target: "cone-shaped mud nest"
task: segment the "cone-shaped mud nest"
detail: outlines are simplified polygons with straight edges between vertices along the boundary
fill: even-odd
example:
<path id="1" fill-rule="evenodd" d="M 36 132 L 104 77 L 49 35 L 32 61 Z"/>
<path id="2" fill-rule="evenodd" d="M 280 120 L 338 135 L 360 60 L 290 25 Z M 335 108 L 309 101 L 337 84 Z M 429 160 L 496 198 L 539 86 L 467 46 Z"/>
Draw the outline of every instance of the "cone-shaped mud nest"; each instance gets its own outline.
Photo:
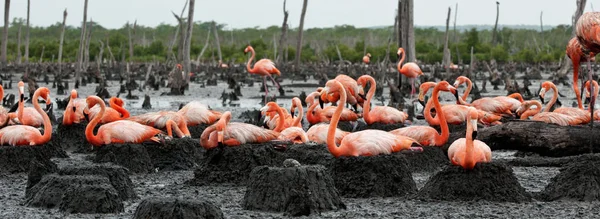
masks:
<path id="1" fill-rule="evenodd" d="M 84 122 L 85 123 L 78 123 L 66 126 L 61 123 L 59 123 L 55 133 L 53 134 L 52 138 L 52 142 L 59 145 L 62 148 L 67 151 L 77 153 L 88 153 L 92 152 L 93 145 L 88 142 L 85 135 L 85 130 L 88 123 Z"/>
<path id="2" fill-rule="evenodd" d="M 194 170 L 202 161 L 205 150 L 200 145 L 199 141 L 197 139 L 187 138 L 175 138 L 166 141 L 164 146 L 159 144 L 152 144 L 144 145 L 150 157 L 153 167 L 159 170 L 169 171 L 178 170 Z"/>
<path id="3" fill-rule="evenodd" d="M 319 165 L 309 166 L 294 166 L 285 168 L 264 166 L 256 167 L 251 173 L 247 190 L 242 203 L 243 209 L 282 212 L 292 216 L 308 215 L 330 210 L 346 209 L 335 187 L 333 180 L 324 166 Z"/>
<path id="4" fill-rule="evenodd" d="M 546 187 L 539 195 L 539 199 L 546 201 L 564 200 L 585 201 L 596 201 L 600 200 L 600 156 L 594 155 L 587 155 L 584 157 L 582 156 L 580 160 L 560 169 L 560 173 L 554 177 Z"/>
<path id="5" fill-rule="evenodd" d="M 167 218 L 190 219 L 200 219 L 205 218 L 218 219 L 225 218 L 220 208 L 217 207 L 208 201 L 204 200 L 184 199 L 154 197 L 152 198 L 148 198 L 142 201 L 138 206 L 133 217 L 135 219 L 158 218 Z"/>
<path id="6" fill-rule="evenodd" d="M 53 165 L 49 158 L 58 157 L 68 157 L 64 151 L 60 148 L 55 148 L 53 144 L 44 144 L 46 145 L 34 146 L 0 146 L 0 173 L 13 173 L 26 172 L 28 171 L 32 161 L 35 161 L 47 166 Z"/>
<path id="7" fill-rule="evenodd" d="M 104 162 L 111 162 L 118 165 L 122 166 L 126 168 L 130 171 L 134 173 L 151 173 L 154 169 L 150 156 L 145 148 L 146 146 L 142 144 L 107 144 L 109 145 L 104 145 L 97 148 L 96 155 L 93 162 L 103 163 Z"/>
<path id="8" fill-rule="evenodd" d="M 483 200 L 501 202 L 524 202 L 531 201 L 531 197 L 520 184 L 510 168 L 502 164 L 490 163 L 478 163 L 473 170 L 467 170 L 459 166 L 449 165 L 441 171 L 432 176 L 426 184 L 417 195 L 419 199 L 431 201 L 474 201 Z"/>

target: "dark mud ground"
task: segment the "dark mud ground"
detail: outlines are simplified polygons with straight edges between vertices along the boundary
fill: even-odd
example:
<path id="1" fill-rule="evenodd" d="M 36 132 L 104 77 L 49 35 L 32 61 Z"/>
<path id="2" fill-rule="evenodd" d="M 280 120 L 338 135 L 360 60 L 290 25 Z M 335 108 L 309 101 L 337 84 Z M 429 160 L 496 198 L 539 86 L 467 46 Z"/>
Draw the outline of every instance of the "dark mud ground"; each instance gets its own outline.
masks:
<path id="1" fill-rule="evenodd" d="M 184 183 L 194 177 L 193 170 L 187 171 L 165 171 L 149 174 L 134 174 L 130 175 L 139 199 L 124 201 L 125 211 L 118 214 L 69 214 L 60 212 L 56 209 L 48 209 L 27 207 L 23 205 L 27 183 L 27 173 L 0 175 L 0 218 L 131 218 L 136 208 L 143 199 L 150 197 L 178 197 L 192 199 L 200 197 L 211 201 L 222 210 L 226 218 L 283 218 L 283 213 L 276 213 L 242 210 L 242 202 L 246 189 L 242 186 L 223 185 L 217 186 L 190 186 Z M 576 202 L 566 201 L 546 202 L 536 201 L 521 203 L 503 203 L 482 201 L 478 202 L 447 202 L 431 202 L 408 198 L 342 198 L 348 210 L 332 211 L 310 216 L 310 218 L 474 218 L 589 218 L 600 216 L 600 202 Z M 530 193 L 534 194 L 541 191 L 559 171 L 560 167 L 539 167 L 527 165 L 514 165 L 512 169 L 520 184 Z M 238 106 L 223 104 L 217 99 L 221 90 L 226 90 L 226 84 L 219 83 L 219 92 L 207 93 L 212 88 L 194 88 L 194 92 L 200 93 L 203 101 L 218 110 L 232 110 L 234 118 L 244 110 L 258 108 L 260 100 L 255 95 L 251 97 L 243 97 Z M 166 96 L 159 96 L 160 92 L 153 90 L 152 97 L 153 110 L 176 110 L 179 103 L 195 99 L 191 93 L 174 101 Z M 494 151 L 494 162 L 503 162 L 509 164 L 516 159 L 514 155 L 515 151 Z M 421 189 L 435 172 L 417 172 L 412 174 L 418 188 Z M 69 154 L 70 158 L 56 158 L 52 160 L 57 163 L 66 162 L 74 163 L 86 161 L 86 155 L 78 154 Z M 143 112 L 140 100 L 127 101 L 126 107 L 135 115 Z M 92 95 L 95 84 L 79 90 L 82 96 Z M 109 82 L 109 90 L 113 96 L 118 89 L 115 82 Z M 287 93 L 287 95 L 298 95 L 301 90 L 312 91 L 308 88 L 294 89 L 295 93 Z M 278 102 L 289 108 L 289 100 L 280 98 Z M 561 92 L 569 94 L 570 87 L 560 86 Z M 248 93 L 256 94 L 258 89 L 256 85 Z M 539 81 L 534 81 L 534 87 L 538 86 Z M 505 90 L 499 90 L 497 94 L 503 94 Z M 424 123 L 416 120 L 414 124 Z M 62 99 L 67 96 L 57 96 Z M 58 116 L 63 112 L 56 112 Z M 52 95 L 53 99 L 58 95 Z M 452 99 L 448 95 L 447 100 Z"/>

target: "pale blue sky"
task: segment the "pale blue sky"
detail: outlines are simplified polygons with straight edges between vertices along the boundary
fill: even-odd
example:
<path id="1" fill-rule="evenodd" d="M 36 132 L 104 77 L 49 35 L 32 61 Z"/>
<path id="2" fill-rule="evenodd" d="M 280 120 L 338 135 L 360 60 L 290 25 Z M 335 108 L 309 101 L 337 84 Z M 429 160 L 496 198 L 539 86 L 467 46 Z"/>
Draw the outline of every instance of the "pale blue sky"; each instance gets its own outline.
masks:
<path id="1" fill-rule="evenodd" d="M 388 25 L 392 25 L 398 0 L 309 0 L 305 23 L 305 27 L 330 27 L 336 25 L 346 24 L 362 27 Z M 185 0 L 89 0 L 88 17 L 108 28 L 122 27 L 128 20 L 132 22 L 137 19 L 138 24 L 147 26 L 155 26 L 161 23 L 175 24 L 175 20 L 171 14 L 171 10 L 179 14 Z M 214 20 L 220 23 L 227 23 L 228 27 L 239 28 L 259 26 L 264 27 L 281 24 L 283 16 L 282 9 L 283 0 L 196 0 L 194 20 Z M 457 25 L 478 24 L 494 24 L 496 9 L 495 0 L 414 0 L 415 25 L 444 25 L 448 6 L 454 10 L 455 3 L 459 3 Z M 539 19 L 540 11 L 544 11 L 544 25 L 570 24 L 570 19 L 576 7 L 575 0 L 500 0 L 500 24 L 524 24 L 539 25 Z M 83 0 L 31 0 L 31 24 L 38 26 L 47 26 L 62 20 L 62 11 L 67 8 L 69 15 L 67 21 L 67 25 L 79 25 L 82 19 Z M 287 7 L 290 13 L 289 23 L 293 28 L 298 26 L 302 5 L 302 0 L 287 0 Z M 10 17 L 26 17 L 26 0 L 12 0 L 11 4 Z M 596 3 L 596 7 L 600 7 L 600 0 L 589 0 L 585 11 L 592 11 L 591 5 Z"/>

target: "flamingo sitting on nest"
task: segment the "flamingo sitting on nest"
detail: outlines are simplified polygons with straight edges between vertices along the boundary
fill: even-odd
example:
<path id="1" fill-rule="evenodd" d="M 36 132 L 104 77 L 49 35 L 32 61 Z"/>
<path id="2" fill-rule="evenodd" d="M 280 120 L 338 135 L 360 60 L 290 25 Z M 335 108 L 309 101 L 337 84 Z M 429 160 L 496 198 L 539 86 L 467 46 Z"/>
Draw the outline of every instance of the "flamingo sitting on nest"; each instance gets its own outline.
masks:
<path id="1" fill-rule="evenodd" d="M 561 126 L 576 125 L 581 124 L 581 119 L 564 114 L 553 112 L 541 112 L 542 106 L 540 102 L 535 100 L 531 100 L 529 101 L 525 101 L 522 105 L 517 111 L 517 115 L 520 115 L 520 120 L 524 120 L 532 116 L 533 116 L 531 120 L 544 122 L 547 123 L 551 123 L 556 124 Z M 535 105 L 536 109 L 530 109 Z"/>
<path id="2" fill-rule="evenodd" d="M 360 85 L 365 86 L 367 82 L 370 82 L 370 88 L 367 94 L 367 97 L 363 107 L 363 118 L 366 123 L 370 125 L 377 122 L 385 124 L 389 124 L 404 123 L 408 117 L 408 114 L 395 108 L 387 106 L 374 106 L 371 110 L 371 100 L 375 93 L 376 87 L 376 82 L 371 76 L 367 75 L 363 75 L 356 81 Z"/>
<path id="3" fill-rule="evenodd" d="M 467 88 L 461 98 L 458 98 L 457 102 L 461 104 L 461 105 L 472 106 L 477 109 L 497 114 L 501 114 L 513 116 L 511 109 L 514 107 L 514 104 L 510 102 L 505 102 L 506 99 L 502 98 L 497 99 L 489 97 L 485 97 L 472 101 L 470 104 L 466 102 L 466 100 L 472 88 L 472 81 L 468 78 L 464 76 L 459 76 L 454 83 L 454 87 L 458 88 L 461 84 L 465 83 L 467 84 Z"/>
<path id="4" fill-rule="evenodd" d="M 218 122 L 206 128 L 203 132 L 200 140 L 201 146 L 208 150 L 216 147 L 220 144 L 228 146 L 236 146 L 248 143 L 262 143 L 277 139 L 280 133 L 249 124 L 244 123 L 230 122 L 231 118 L 231 112 L 224 112 Z"/>
<path id="5" fill-rule="evenodd" d="M 21 80 L 18 84 L 19 97 L 18 108 L 16 113 L 9 113 L 8 115 L 11 120 L 17 118 L 19 121 L 14 123 L 18 124 L 27 125 L 35 127 L 39 127 L 43 125 L 44 121 L 42 116 L 35 108 L 31 107 L 24 107 L 24 84 Z M 51 105 L 51 102 L 47 102 L 46 105 L 49 106 Z"/>
<path id="6" fill-rule="evenodd" d="M 211 109 L 207 106 L 198 101 L 192 101 L 181 107 L 177 113 L 183 116 L 186 120 L 187 125 L 191 126 L 195 126 L 201 124 L 205 124 L 210 125 L 214 123 L 221 117 L 222 113 Z"/>
<path id="7" fill-rule="evenodd" d="M 75 123 L 80 123 L 84 118 L 83 112 L 84 110 L 87 106 L 86 100 L 78 97 L 77 91 L 74 88 L 71 92 L 69 101 L 65 109 L 63 116 L 63 125 L 71 125 Z"/>
<path id="8" fill-rule="evenodd" d="M 570 107 L 559 107 L 552 112 L 568 115 L 576 118 L 580 120 L 582 124 L 590 123 L 591 119 L 591 115 L 590 111 L 578 108 Z M 558 98 L 558 90 L 555 84 L 550 81 L 542 82 L 541 88 L 542 87 L 540 91 L 539 96 L 543 104 L 545 93 L 552 89 L 553 91 L 553 95 L 551 101 L 549 102 L 543 112 L 549 112 L 553 105 L 557 102 Z"/>
<path id="9" fill-rule="evenodd" d="M 38 129 L 34 127 L 26 125 L 17 125 L 7 126 L 1 129 L 0 130 L 0 144 L 4 145 L 7 144 L 14 146 L 31 145 L 42 145 L 50 141 L 52 133 L 52 125 L 50 120 L 48 116 L 44 110 L 40 106 L 38 100 L 40 96 L 46 100 L 46 103 L 50 103 L 50 92 L 48 88 L 44 87 L 39 87 L 34 93 L 32 102 L 37 114 L 38 113 L 41 114 L 43 118 L 43 122 L 44 134 L 42 135 Z"/>
<path id="10" fill-rule="evenodd" d="M 170 111 L 159 111 L 157 112 L 151 112 L 143 114 L 130 117 L 128 120 L 136 122 L 145 125 L 151 126 L 158 129 L 167 129 L 167 136 L 173 137 L 173 129 L 176 133 L 179 138 L 190 137 L 191 135 L 186 122 L 185 118 L 180 114 L 176 112 Z"/>
<path id="11" fill-rule="evenodd" d="M 492 158 L 491 148 L 485 143 L 476 139 L 477 134 L 477 130 L 478 112 L 474 107 L 469 110 L 468 116 L 467 129 L 465 138 L 461 138 L 456 140 L 449 146 L 448 151 L 448 157 L 453 165 L 457 165 L 462 167 L 465 169 L 473 169 L 477 163 L 490 162 Z"/>
<path id="12" fill-rule="evenodd" d="M 106 108 L 104 113 L 101 118 L 100 123 L 104 124 L 120 120 L 130 118 L 130 113 L 123 107 L 124 103 L 122 99 L 117 97 L 111 97 L 109 100 L 110 108 Z M 94 107 L 90 107 L 87 111 L 89 120 L 91 120 L 100 115 L 99 113 L 101 109 L 101 105 L 95 105 Z"/>

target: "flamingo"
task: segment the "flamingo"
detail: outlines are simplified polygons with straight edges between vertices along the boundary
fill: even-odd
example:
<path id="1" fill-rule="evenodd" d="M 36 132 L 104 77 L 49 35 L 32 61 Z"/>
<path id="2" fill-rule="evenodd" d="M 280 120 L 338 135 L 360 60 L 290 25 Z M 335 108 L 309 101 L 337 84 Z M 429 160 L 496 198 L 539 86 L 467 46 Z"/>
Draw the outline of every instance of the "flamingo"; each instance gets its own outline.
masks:
<path id="1" fill-rule="evenodd" d="M 388 154 L 404 150 L 422 151 L 422 147 L 410 147 L 414 144 L 419 144 L 413 139 L 402 136 L 397 136 L 388 132 L 373 129 L 350 133 L 343 138 L 339 147 L 335 142 L 335 136 L 339 119 L 347 99 L 346 91 L 341 83 L 336 80 L 330 80 L 326 83 L 326 87 L 321 92 L 327 96 L 334 95 L 339 95 L 340 101 L 329 125 L 327 137 L 327 148 L 334 157 L 347 156 L 375 156 L 381 154 Z M 367 99 L 366 106 L 368 107 L 369 98 Z"/>
<path id="2" fill-rule="evenodd" d="M 280 132 L 280 133 L 277 139 L 280 140 L 293 142 L 295 144 L 300 144 L 308 142 L 309 140 L 307 133 L 301 128 L 299 127 L 289 127 Z"/>
<path id="3" fill-rule="evenodd" d="M 181 138 L 186 137 L 190 137 L 191 135 L 186 122 L 185 118 L 180 114 L 176 112 L 170 111 L 159 111 L 157 112 L 151 112 L 139 115 L 133 116 L 127 119 L 141 124 L 151 126 L 158 129 L 167 129 L 167 136 L 173 137 L 173 129 L 175 129 L 177 136 Z"/>
<path id="4" fill-rule="evenodd" d="M 576 24 L 576 35 L 579 42 L 582 46 L 581 48 L 584 55 L 588 63 L 588 80 L 592 80 L 593 71 L 591 67 L 592 56 L 600 52 L 600 38 L 598 34 L 600 30 L 600 12 L 586 12 L 580 16 Z M 593 115 L 595 102 L 595 97 L 593 95 L 590 100 L 591 112 Z M 594 86 L 590 86 L 590 93 L 594 93 Z M 593 128 L 593 122 L 591 122 L 589 127 Z"/>
<path id="5" fill-rule="evenodd" d="M 371 55 L 372 54 L 368 53 L 362 58 L 363 63 L 367 65 L 371 63 L 370 62 Z"/>
<path id="6" fill-rule="evenodd" d="M 446 104 L 441 106 L 447 122 L 449 124 L 459 125 L 466 121 L 467 121 L 467 115 L 469 107 L 464 105 L 452 104 Z M 429 125 L 440 125 L 439 117 L 433 117 L 431 110 L 434 106 L 431 98 L 427 103 L 428 104 L 423 104 L 425 95 L 430 88 L 435 86 L 437 84 L 434 82 L 425 82 L 420 86 L 419 95 L 419 102 L 423 105 L 425 105 L 423 112 L 425 119 Z M 482 124 L 499 124 L 499 121 L 502 117 L 495 114 L 491 113 L 481 110 L 477 110 L 479 114 L 479 119 Z M 455 92 L 455 97 L 457 94 Z"/>
<path id="7" fill-rule="evenodd" d="M 387 124 L 403 123 L 408 117 L 408 114 L 395 108 L 387 106 L 374 106 L 372 110 L 370 105 L 372 97 L 374 96 L 376 85 L 375 79 L 368 75 L 362 75 L 357 81 L 359 85 L 365 86 L 368 81 L 371 85 L 369 90 L 367 93 L 367 99 L 364 104 L 363 111 L 363 118 L 366 123 L 370 125 L 376 122 Z"/>
<path id="8" fill-rule="evenodd" d="M 586 81 L 585 86 L 586 99 L 587 98 L 591 98 L 590 91 L 591 90 L 590 85 L 590 81 Z M 595 89 L 594 90 L 596 91 L 594 95 L 595 97 L 596 99 L 600 90 L 600 87 L 597 81 L 592 81 L 592 83 Z M 600 120 L 600 110 L 595 110 L 594 113 L 594 121 L 596 121 Z"/>
<path id="9" fill-rule="evenodd" d="M 224 68 L 225 69 L 230 67 L 225 63 L 222 62 L 222 60 L 219 60 L 218 63 L 218 67 L 220 68 Z"/>
<path id="10" fill-rule="evenodd" d="M 75 123 L 79 123 L 80 121 L 84 119 L 84 117 L 83 112 L 87 105 L 85 99 L 80 98 L 76 98 L 78 97 L 77 90 L 73 89 L 70 94 L 70 98 L 63 115 L 63 125 L 71 125 Z"/>
<path id="11" fill-rule="evenodd" d="M 157 136 L 155 135 L 162 134 L 162 131 L 152 127 L 140 124 L 136 122 L 127 120 L 120 120 L 111 122 L 104 124 L 99 127 L 96 135 L 93 133 L 96 126 L 104 117 L 104 113 L 106 112 L 106 106 L 103 100 L 97 96 L 88 96 L 86 100 L 89 109 L 96 105 L 100 105 L 100 110 L 97 116 L 90 121 L 86 127 L 85 134 L 88 142 L 95 146 L 100 146 L 113 143 L 141 143 L 149 140 L 157 142 L 161 142 Z"/>
<path id="12" fill-rule="evenodd" d="M 244 53 L 251 52 L 251 57 L 248 61 L 246 66 L 249 73 L 255 74 L 263 76 L 263 83 L 265 91 L 265 103 L 267 102 L 268 90 L 266 82 L 266 78 L 269 77 L 277 87 L 279 89 L 281 88 L 278 82 L 273 79 L 272 75 L 275 74 L 281 77 L 281 72 L 276 68 L 274 62 L 269 59 L 261 59 L 255 63 L 253 68 L 250 67 L 252 62 L 255 57 L 255 52 L 252 46 L 249 45 L 245 48 Z"/>
<path id="13" fill-rule="evenodd" d="M 412 99 L 415 92 L 415 80 L 419 75 L 423 75 L 423 73 L 420 68 L 416 63 L 412 62 L 408 62 L 404 65 L 402 64 L 405 59 L 406 55 L 405 56 L 405 51 L 403 48 L 399 48 L 397 52 L 398 56 L 401 56 L 401 58 L 399 62 L 398 61 L 397 69 L 400 73 L 410 79 L 411 83 L 411 99 Z"/>
<path id="14" fill-rule="evenodd" d="M 9 119 L 9 114 L 8 110 L 4 108 L 4 107 L 0 105 L 0 127 L 2 127 L 6 126 L 9 122 L 10 118 Z M 0 98 L 4 97 L 4 90 L 1 84 L 0 86 Z"/>
<path id="15" fill-rule="evenodd" d="M 553 112 L 567 115 L 578 118 L 582 123 L 586 123 L 590 122 L 592 117 L 592 113 L 583 109 L 576 108 L 570 107 L 561 107 L 554 110 Z M 544 112 L 549 112 L 552 107 L 556 102 L 558 98 L 558 90 L 554 83 L 550 81 L 542 82 L 542 88 L 540 91 L 539 96 L 543 104 L 545 94 L 548 90 L 553 89 L 553 95 L 551 100 L 545 108 Z"/>
<path id="16" fill-rule="evenodd" d="M 472 83 L 470 79 L 464 76 L 459 76 L 454 83 L 454 87 L 457 87 L 464 83 L 467 83 L 467 88 L 464 93 L 463 96 L 458 98 L 457 103 L 458 101 L 461 105 L 472 106 L 478 109 L 489 112 L 499 114 L 512 115 L 512 110 L 513 104 L 504 102 L 504 101 L 493 98 L 487 97 L 482 98 L 472 101 L 470 104 L 466 102 L 466 100 L 472 88 Z"/>
<path id="17" fill-rule="evenodd" d="M 583 105 L 580 91 L 578 86 L 579 72 L 579 67 L 581 62 L 587 62 L 589 57 L 590 61 L 595 61 L 595 54 L 590 52 L 587 56 L 583 51 L 585 50 L 579 42 L 578 37 L 573 37 L 569 42 L 567 46 L 566 51 L 567 56 L 571 59 L 573 66 L 573 87 L 577 100 L 578 104 L 578 108 L 583 109 Z"/>
<path id="18" fill-rule="evenodd" d="M 336 107 L 334 106 L 328 106 L 323 109 L 317 107 L 318 103 L 314 101 L 316 97 L 320 95 L 319 92 L 315 91 L 308 95 L 305 100 L 308 106 L 306 118 L 309 123 L 314 125 L 315 124 L 323 122 L 329 122 L 335 111 Z M 344 108 L 340 117 L 340 121 L 358 121 L 358 115 L 352 111 L 346 108 Z"/>
<path id="19" fill-rule="evenodd" d="M 473 169 L 477 163 L 482 163 L 491 162 L 492 156 L 491 150 L 489 146 L 485 143 L 476 139 L 477 133 L 477 127 L 478 113 L 475 108 L 471 107 L 468 114 L 468 118 L 466 134 L 465 138 L 461 138 L 456 140 L 449 146 L 448 151 L 448 157 L 453 165 L 461 166 L 465 169 Z"/>
<path id="20" fill-rule="evenodd" d="M 265 106 L 260 109 L 261 113 L 271 115 L 273 115 L 273 113 L 277 113 L 278 117 L 273 119 L 272 120 L 272 121 L 276 121 L 276 125 L 270 127 L 273 131 L 277 132 L 281 132 L 283 129 L 294 126 L 301 127 L 300 122 L 301 118 L 297 118 L 293 121 L 287 120 L 286 122 L 284 110 L 280 107 L 274 102 L 268 102 Z M 291 114 L 288 116 L 291 118 Z M 297 125 L 293 125 L 296 124 L 297 119 Z"/>
<path id="21" fill-rule="evenodd" d="M 227 111 L 222 114 L 222 115 L 218 122 L 210 126 L 203 131 L 200 141 L 202 147 L 208 150 L 216 147 L 221 143 L 227 146 L 236 146 L 248 143 L 262 143 L 277 139 L 280 133 L 249 124 L 244 123 L 230 122 L 231 118 L 231 112 Z"/>
<path id="22" fill-rule="evenodd" d="M 312 126 L 308 129 L 306 133 L 307 133 L 308 140 L 319 144 L 326 144 L 327 142 L 327 138 L 328 134 L 329 124 L 325 123 L 320 123 Z M 342 130 L 336 127 L 334 140 L 337 145 L 339 145 L 340 144 L 342 139 L 348 134 L 351 133 Z"/>
<path id="23" fill-rule="evenodd" d="M 266 115 L 265 120 L 269 129 L 273 130 L 278 128 L 278 132 L 289 127 L 298 127 L 302 128 L 301 122 L 304 114 L 301 101 L 298 97 L 294 97 L 292 100 L 291 110 L 289 112 L 283 108 L 280 107 L 275 103 L 273 102 L 266 104 L 270 107 L 264 107 L 262 113 Z M 279 122 L 280 118 L 284 118 L 284 125 L 280 127 L 277 126 Z M 294 119 L 294 110 L 298 107 L 299 114 Z M 279 108 L 282 110 L 280 111 L 275 108 Z"/>
<path id="24" fill-rule="evenodd" d="M 210 125 L 216 122 L 222 115 L 222 113 L 214 110 L 209 109 L 209 107 L 205 105 L 198 101 L 191 101 L 184 106 L 180 108 L 180 110 L 176 112 L 183 116 L 186 120 L 187 125 L 191 126 L 195 126 L 201 124 L 206 124 Z"/>
<path id="25" fill-rule="evenodd" d="M 50 120 L 48 116 L 40 106 L 38 100 L 40 96 L 45 99 L 47 104 L 50 103 L 50 90 L 45 87 L 39 87 L 34 93 L 32 102 L 35 109 L 37 113 L 41 114 L 43 118 L 43 122 L 44 134 L 42 135 L 40 131 L 36 128 L 31 126 L 25 125 L 17 125 L 7 126 L 1 129 L 0 130 L 0 144 L 4 145 L 8 144 L 12 146 L 35 145 L 42 145 L 50 141 L 52 133 L 52 125 Z"/>
<path id="26" fill-rule="evenodd" d="M 439 91 L 445 91 L 455 93 L 457 92 L 456 88 L 452 86 L 446 81 L 440 81 L 435 87 L 433 91 L 432 97 L 434 106 L 440 122 L 441 134 L 439 134 L 437 130 L 429 126 L 412 126 L 396 129 L 389 132 L 393 134 L 410 137 L 418 141 L 421 145 L 426 146 L 443 146 L 448 140 L 449 134 L 449 130 L 448 126 L 443 109 L 439 101 Z"/>
<path id="27" fill-rule="evenodd" d="M 531 120 L 535 121 L 539 121 L 547 123 L 551 123 L 556 124 L 561 126 L 576 125 L 580 124 L 581 120 L 577 118 L 564 114 L 553 112 L 541 112 L 542 106 L 540 102 L 533 100 L 528 101 L 524 101 L 522 105 L 517 111 L 517 115 L 521 115 L 519 119 L 524 120 L 532 116 L 533 116 Z M 531 109 L 532 105 L 536 107 L 535 109 Z"/>
<path id="28" fill-rule="evenodd" d="M 344 74 L 340 74 L 334 79 L 340 81 L 344 87 L 348 96 L 348 104 L 349 104 L 353 107 L 356 112 L 357 109 L 359 104 L 363 105 L 364 101 L 364 94 L 358 85 L 356 80 Z M 331 102 L 336 101 L 340 98 L 336 96 L 334 96 L 335 98 L 331 100 L 328 100 L 322 99 L 326 102 Z"/>
<path id="29" fill-rule="evenodd" d="M 8 115 L 11 120 L 17 117 L 18 121 L 17 124 L 19 123 L 23 125 L 27 125 L 35 127 L 39 127 L 43 125 L 44 121 L 43 116 L 38 112 L 37 112 L 35 108 L 29 107 L 24 107 L 24 84 L 21 80 L 18 84 L 18 89 L 20 98 L 19 99 L 17 113 L 9 113 Z M 46 105 L 50 105 L 52 103 L 47 101 Z"/>
<path id="30" fill-rule="evenodd" d="M 111 97 L 109 100 L 110 108 L 105 109 L 105 113 L 104 113 L 100 122 L 103 124 L 129 118 L 131 114 L 123 107 L 124 103 L 122 99 L 117 97 Z M 89 120 L 93 119 L 97 116 L 100 115 L 101 107 L 100 105 L 96 105 L 93 107 L 91 107 L 87 110 L 83 110 L 88 114 Z M 85 117 L 85 112 L 84 115 Z"/>

